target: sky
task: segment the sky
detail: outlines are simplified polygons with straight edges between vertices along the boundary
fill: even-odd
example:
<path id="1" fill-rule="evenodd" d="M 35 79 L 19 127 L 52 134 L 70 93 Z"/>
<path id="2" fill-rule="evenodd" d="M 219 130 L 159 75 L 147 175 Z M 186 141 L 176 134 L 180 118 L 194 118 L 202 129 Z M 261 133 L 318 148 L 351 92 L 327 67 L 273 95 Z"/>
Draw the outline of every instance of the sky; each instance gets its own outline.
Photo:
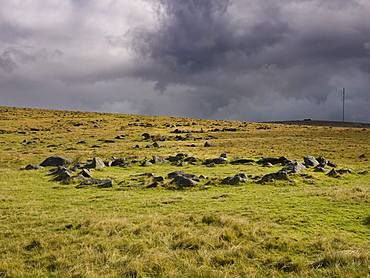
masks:
<path id="1" fill-rule="evenodd" d="M 370 122 L 370 0 L 364 0 L 105 0 L 0 0 L 0 106 L 6 106 L 150 115 L 261 122 L 268 121 L 313 119 L 341 121 L 343 116 L 343 90 L 345 86 L 345 121 Z"/>

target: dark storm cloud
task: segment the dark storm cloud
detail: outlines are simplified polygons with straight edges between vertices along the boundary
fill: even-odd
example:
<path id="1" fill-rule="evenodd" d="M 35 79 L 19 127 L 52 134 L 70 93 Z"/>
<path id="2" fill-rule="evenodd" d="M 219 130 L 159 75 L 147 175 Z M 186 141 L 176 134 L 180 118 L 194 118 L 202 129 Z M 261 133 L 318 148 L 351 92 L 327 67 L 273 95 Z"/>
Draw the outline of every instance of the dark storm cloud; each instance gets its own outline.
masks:
<path id="1" fill-rule="evenodd" d="M 341 89 L 347 87 L 347 120 L 370 122 L 369 104 L 370 70 L 370 2 L 366 0 L 340 0 L 336 1 L 316 0 L 125 0 L 62 0 L 25 0 L 21 1 L 3 0 L 0 4 L 0 95 L 2 105 L 84 110 L 143 114 L 258 121 L 310 118 L 336 120 L 341 120 Z"/>
<path id="2" fill-rule="evenodd" d="M 328 101 L 333 101 L 330 94 L 339 93 L 343 86 L 348 86 L 354 89 L 350 97 L 358 99 L 366 96 L 369 85 L 368 71 L 370 60 L 370 20 L 365 15 L 370 5 L 360 1 L 345 1 L 341 4 L 321 1 L 247 1 L 174 1 L 160 0 L 156 6 L 157 24 L 156 28 L 135 30 L 133 34 L 134 49 L 141 58 L 152 61 L 154 70 L 141 74 L 143 78 L 157 82 L 155 89 L 162 91 L 171 90 L 170 86 L 184 85 L 192 88 L 192 93 L 198 95 L 197 103 L 202 103 L 211 108 L 204 111 L 205 117 L 218 117 L 221 110 L 235 110 L 235 101 L 241 105 L 234 118 L 248 117 L 241 103 L 248 103 L 248 98 L 256 102 L 253 96 L 258 96 L 261 109 L 268 101 L 272 107 L 266 109 L 280 109 L 276 117 L 289 117 L 289 112 L 283 107 L 283 103 L 274 106 L 275 96 L 279 99 L 294 98 L 297 105 L 304 102 L 306 106 L 311 106 L 311 117 L 326 117 L 325 112 L 319 106 Z M 328 112 L 333 119 L 338 116 L 339 111 L 334 113 Z M 298 117 L 296 110 L 290 117 Z M 362 114 L 363 120 L 369 121 L 368 117 Z M 157 74 L 160 67 L 162 74 Z"/>
<path id="3" fill-rule="evenodd" d="M 134 48 L 137 53 L 150 58 L 155 62 L 166 66 L 170 69 L 186 74 L 190 74 L 222 67 L 227 63 L 231 63 L 238 59 L 259 53 L 266 47 L 272 46 L 282 40 L 289 31 L 288 24 L 282 21 L 268 20 L 251 24 L 233 23 L 231 16 L 227 11 L 232 2 L 223 0 L 203 1 L 160 0 L 157 9 L 158 26 L 155 31 L 137 30 L 134 36 Z"/>

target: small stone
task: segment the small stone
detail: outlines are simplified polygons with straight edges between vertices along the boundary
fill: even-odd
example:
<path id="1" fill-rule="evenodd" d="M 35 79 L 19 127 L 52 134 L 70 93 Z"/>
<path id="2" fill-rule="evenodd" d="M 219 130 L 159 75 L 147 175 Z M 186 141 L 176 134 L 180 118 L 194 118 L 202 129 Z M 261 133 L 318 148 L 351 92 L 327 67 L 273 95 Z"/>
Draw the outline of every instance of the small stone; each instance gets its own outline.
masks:
<path id="1" fill-rule="evenodd" d="M 26 166 L 25 169 L 28 170 L 35 170 L 43 168 L 42 166 L 33 164 L 30 164 Z"/>
<path id="2" fill-rule="evenodd" d="M 333 169 L 326 175 L 333 177 L 338 177 L 339 175 L 339 173 L 334 169 Z"/>
<path id="3" fill-rule="evenodd" d="M 81 175 L 85 176 L 83 177 L 91 178 L 92 177 L 92 173 L 91 170 L 87 169 L 83 169 L 81 172 Z"/>

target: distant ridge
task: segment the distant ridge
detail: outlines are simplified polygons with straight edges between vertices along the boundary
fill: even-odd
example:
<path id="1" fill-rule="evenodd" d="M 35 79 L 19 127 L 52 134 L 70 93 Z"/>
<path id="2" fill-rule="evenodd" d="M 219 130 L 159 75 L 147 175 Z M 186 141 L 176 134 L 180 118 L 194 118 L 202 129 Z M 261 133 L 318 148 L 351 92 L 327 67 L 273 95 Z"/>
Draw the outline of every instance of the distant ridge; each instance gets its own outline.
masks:
<path id="1" fill-rule="evenodd" d="M 301 120 L 281 121 L 274 121 L 264 122 L 267 123 L 279 124 L 292 125 L 297 125 L 316 126 L 339 127 L 358 128 L 370 128 L 370 123 L 347 122 L 338 121 L 334 121 L 314 120 L 307 119 L 305 120 Z"/>

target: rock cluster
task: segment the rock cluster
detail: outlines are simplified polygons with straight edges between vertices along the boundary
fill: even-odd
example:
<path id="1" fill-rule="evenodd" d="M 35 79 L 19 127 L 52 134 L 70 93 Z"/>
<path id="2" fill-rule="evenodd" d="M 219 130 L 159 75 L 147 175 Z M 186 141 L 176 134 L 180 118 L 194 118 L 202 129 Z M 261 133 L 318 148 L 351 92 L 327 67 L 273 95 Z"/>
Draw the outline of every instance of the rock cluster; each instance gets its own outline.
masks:
<path id="1" fill-rule="evenodd" d="M 328 176 L 337 177 L 346 173 L 351 173 L 351 169 L 343 168 L 339 170 L 334 169 L 338 165 L 329 161 L 322 157 L 316 158 L 312 156 L 304 156 L 302 161 L 294 161 L 282 156 L 278 158 L 269 157 L 257 160 L 237 158 L 229 160 L 226 153 L 221 154 L 220 157 L 204 160 L 194 157 L 190 157 L 185 153 L 179 153 L 174 156 L 154 156 L 140 160 L 138 156 L 134 156 L 123 158 L 112 157 L 105 160 L 98 157 L 93 158 L 84 162 L 73 163 L 73 159 L 62 156 L 52 156 L 44 160 L 40 165 L 30 164 L 25 167 L 26 170 L 34 170 L 49 166 L 56 167 L 49 170 L 55 176 L 53 180 L 60 181 L 83 180 L 77 187 L 79 188 L 93 185 L 102 188 L 106 188 L 113 187 L 113 180 L 109 179 L 97 179 L 93 178 L 93 170 L 103 170 L 107 167 L 127 167 L 136 164 L 144 167 L 155 164 L 161 164 L 172 163 L 172 165 L 183 166 L 189 163 L 201 163 L 206 166 L 213 166 L 223 164 L 256 164 L 264 166 L 282 165 L 282 170 L 264 175 L 255 177 L 241 173 L 231 176 L 225 178 L 220 181 L 221 184 L 236 185 L 248 182 L 248 177 L 258 183 L 265 183 L 277 180 L 284 180 L 289 181 L 291 176 L 303 172 L 312 166 L 314 172 L 328 172 Z M 203 175 L 199 176 L 181 171 L 176 171 L 168 174 L 167 179 L 172 180 L 167 183 L 173 185 L 179 188 L 193 187 L 200 183 L 202 179 L 208 179 Z M 145 187 L 150 188 L 157 187 L 166 180 L 164 177 L 156 177 L 154 173 L 135 174 L 136 177 L 145 177 L 150 183 Z M 118 185 L 127 186 L 142 187 L 145 185 L 132 185 L 122 182 Z M 326 166 L 333 167 L 332 170 L 326 169 Z"/>

